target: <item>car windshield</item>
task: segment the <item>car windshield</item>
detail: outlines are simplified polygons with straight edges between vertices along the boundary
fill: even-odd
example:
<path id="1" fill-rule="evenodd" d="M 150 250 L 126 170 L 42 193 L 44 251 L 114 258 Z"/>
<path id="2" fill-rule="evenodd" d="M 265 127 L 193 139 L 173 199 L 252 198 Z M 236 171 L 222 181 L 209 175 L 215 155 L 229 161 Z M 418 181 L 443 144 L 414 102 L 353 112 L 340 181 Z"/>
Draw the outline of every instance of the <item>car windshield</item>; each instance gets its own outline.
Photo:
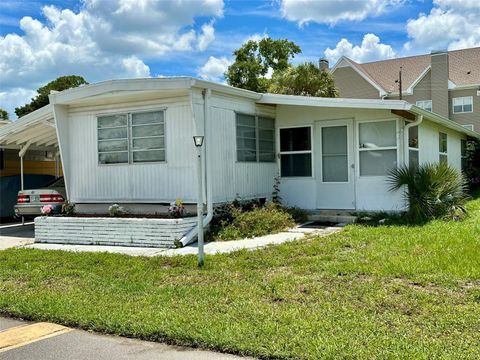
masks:
<path id="1" fill-rule="evenodd" d="M 43 188 L 48 188 L 46 187 L 53 188 L 65 187 L 64 178 L 62 177 L 56 179 L 51 181 L 43 186 Z"/>

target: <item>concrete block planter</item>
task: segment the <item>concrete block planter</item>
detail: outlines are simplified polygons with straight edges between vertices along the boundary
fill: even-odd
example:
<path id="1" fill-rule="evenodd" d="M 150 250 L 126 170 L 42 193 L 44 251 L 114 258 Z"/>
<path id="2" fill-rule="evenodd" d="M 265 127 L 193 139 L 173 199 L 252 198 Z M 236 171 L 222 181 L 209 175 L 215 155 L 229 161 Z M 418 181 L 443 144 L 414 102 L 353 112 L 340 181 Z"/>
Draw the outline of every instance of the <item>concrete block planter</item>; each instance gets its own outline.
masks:
<path id="1" fill-rule="evenodd" d="M 196 226 L 196 218 L 166 219 L 136 218 L 80 217 L 36 217 L 35 222 L 35 242 L 40 243 L 72 244 L 79 245 L 107 245 L 144 247 L 175 248 L 175 243 Z"/>

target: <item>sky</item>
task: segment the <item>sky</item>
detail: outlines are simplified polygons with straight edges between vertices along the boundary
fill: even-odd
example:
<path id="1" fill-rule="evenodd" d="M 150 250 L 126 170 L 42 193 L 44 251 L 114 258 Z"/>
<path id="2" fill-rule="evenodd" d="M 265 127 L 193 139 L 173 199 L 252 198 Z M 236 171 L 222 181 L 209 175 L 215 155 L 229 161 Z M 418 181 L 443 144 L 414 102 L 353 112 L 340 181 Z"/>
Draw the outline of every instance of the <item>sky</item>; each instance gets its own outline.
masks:
<path id="1" fill-rule="evenodd" d="M 267 37 L 292 40 L 299 45 L 303 51 L 292 60 L 297 63 L 327 58 L 332 66 L 343 55 L 359 62 L 364 62 L 425 53 L 435 50 L 452 49 L 480 46 L 480 0 L 269 0 L 263 1 L 240 0 L 0 0 L 0 107 L 8 111 L 11 119 L 15 119 L 14 108 L 30 101 L 35 96 L 37 88 L 62 75 L 81 75 L 90 83 L 109 79 L 143 77 L 192 76 L 223 83 L 223 74 L 233 59 L 232 52 L 247 40 Z"/>

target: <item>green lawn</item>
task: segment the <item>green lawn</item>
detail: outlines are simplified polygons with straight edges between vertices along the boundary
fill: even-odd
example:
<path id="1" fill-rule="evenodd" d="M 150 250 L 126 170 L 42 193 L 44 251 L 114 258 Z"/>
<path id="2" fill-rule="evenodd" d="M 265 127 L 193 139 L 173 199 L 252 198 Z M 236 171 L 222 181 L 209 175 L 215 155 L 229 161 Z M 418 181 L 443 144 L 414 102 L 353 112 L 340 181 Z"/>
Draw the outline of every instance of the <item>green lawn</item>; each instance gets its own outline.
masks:
<path id="1" fill-rule="evenodd" d="M 335 358 L 366 359 L 381 358 L 436 359 L 480 359 L 480 199 L 469 202 L 471 217 L 460 223 L 433 222 L 421 227 L 394 226 L 376 227 L 349 226 L 342 232 L 326 238 L 313 238 L 252 252 L 243 251 L 225 255 L 207 256 L 205 269 L 197 270 L 195 256 L 170 258 L 134 258 L 111 254 L 80 254 L 19 249 L 0 251 L 0 313 L 36 320 L 46 320 L 86 329 L 153 340 L 189 345 L 266 358 L 297 358 L 302 359 Z"/>

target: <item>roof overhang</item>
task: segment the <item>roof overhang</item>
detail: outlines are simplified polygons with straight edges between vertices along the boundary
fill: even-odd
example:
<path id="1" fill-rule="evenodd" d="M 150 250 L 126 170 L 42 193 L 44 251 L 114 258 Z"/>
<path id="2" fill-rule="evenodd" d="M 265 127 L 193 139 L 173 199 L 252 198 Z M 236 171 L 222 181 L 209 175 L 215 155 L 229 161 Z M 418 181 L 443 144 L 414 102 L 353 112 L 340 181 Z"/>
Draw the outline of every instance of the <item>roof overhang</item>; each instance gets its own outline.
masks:
<path id="1" fill-rule="evenodd" d="M 421 115 L 428 120 L 464 134 L 471 137 L 480 139 L 480 133 L 472 131 L 449 119 L 426 110 L 402 100 L 359 99 L 339 98 L 324 98 L 286 95 L 270 94 L 264 94 L 261 99 L 256 103 L 263 104 L 279 105 L 302 106 L 307 106 L 323 108 L 344 108 L 367 109 L 389 110 L 394 114 L 405 118 L 410 121 L 413 121 L 413 117 Z"/>
<path id="2" fill-rule="evenodd" d="M 204 89 L 208 88 L 214 91 L 230 95 L 246 97 L 255 100 L 259 99 L 262 95 L 255 92 L 237 88 L 223 84 L 216 83 L 197 79 L 190 77 L 166 77 L 162 78 L 150 78 L 128 79 L 110 80 L 92 84 L 85 85 L 50 94 L 49 99 L 51 104 L 73 105 L 85 103 L 89 99 L 98 99 L 105 100 L 110 97 L 119 99 L 123 97 L 142 96 L 148 96 L 149 94 L 168 93 L 187 91 L 193 88 L 197 88 Z"/>
<path id="3" fill-rule="evenodd" d="M 53 105 L 47 105 L 8 124 L 0 128 L 0 148 L 9 149 L 20 149 L 27 147 L 32 150 L 47 150 L 51 151 L 58 148 L 58 142 L 56 129 L 54 121 L 53 109 Z"/>

